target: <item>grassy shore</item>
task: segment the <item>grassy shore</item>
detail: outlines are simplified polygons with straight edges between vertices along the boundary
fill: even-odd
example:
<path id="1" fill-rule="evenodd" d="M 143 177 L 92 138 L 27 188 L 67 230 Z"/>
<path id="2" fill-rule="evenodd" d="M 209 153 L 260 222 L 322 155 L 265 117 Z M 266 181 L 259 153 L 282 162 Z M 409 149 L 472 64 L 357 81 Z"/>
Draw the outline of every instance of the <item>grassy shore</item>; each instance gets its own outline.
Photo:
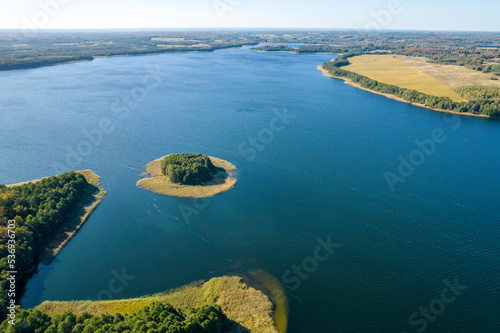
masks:
<path id="1" fill-rule="evenodd" d="M 261 291 L 269 297 L 274 305 L 273 318 L 276 328 L 279 333 L 286 333 L 288 322 L 288 301 L 286 296 L 286 292 L 278 279 L 261 270 L 252 270 L 245 274 L 241 274 L 244 282 L 248 285 L 256 289 Z"/>
<path id="2" fill-rule="evenodd" d="M 146 165 L 146 172 L 149 177 L 139 180 L 136 185 L 141 188 L 160 194 L 177 197 L 194 198 L 202 198 L 211 197 L 223 192 L 228 191 L 234 187 L 237 181 L 231 174 L 237 170 L 235 166 L 228 162 L 214 157 L 208 156 L 218 171 L 213 180 L 205 184 L 195 186 L 178 184 L 171 182 L 169 178 L 162 173 L 161 168 L 161 161 L 167 156 L 164 156 L 151 162 Z"/>
<path id="3" fill-rule="evenodd" d="M 192 307 L 214 304 L 219 304 L 229 319 L 235 322 L 235 326 L 232 332 L 278 333 L 272 318 L 274 306 L 270 299 L 262 292 L 245 284 L 240 277 L 228 277 L 212 278 L 207 282 L 196 282 L 181 288 L 158 294 L 139 298 L 118 300 L 102 301 L 45 302 L 39 305 L 37 309 L 50 315 L 61 314 L 69 310 L 77 315 L 86 312 L 96 316 L 105 313 L 113 314 L 120 313 L 132 313 L 143 307 L 155 302 L 166 302 L 183 310 Z"/>

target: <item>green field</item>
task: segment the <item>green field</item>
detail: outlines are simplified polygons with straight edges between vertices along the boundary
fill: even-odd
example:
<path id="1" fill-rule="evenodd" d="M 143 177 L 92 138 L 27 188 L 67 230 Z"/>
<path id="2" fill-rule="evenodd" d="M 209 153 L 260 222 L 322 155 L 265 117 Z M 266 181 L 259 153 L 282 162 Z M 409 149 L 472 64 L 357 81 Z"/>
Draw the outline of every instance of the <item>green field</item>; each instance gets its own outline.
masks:
<path id="1" fill-rule="evenodd" d="M 430 95 L 442 97 L 448 97 L 454 101 L 460 102 L 464 100 L 451 88 L 430 75 L 421 72 L 402 61 L 397 59 L 392 55 L 363 55 L 355 57 L 349 59 L 350 65 L 343 67 L 347 70 L 370 78 L 377 81 L 405 88 L 419 91 Z"/>

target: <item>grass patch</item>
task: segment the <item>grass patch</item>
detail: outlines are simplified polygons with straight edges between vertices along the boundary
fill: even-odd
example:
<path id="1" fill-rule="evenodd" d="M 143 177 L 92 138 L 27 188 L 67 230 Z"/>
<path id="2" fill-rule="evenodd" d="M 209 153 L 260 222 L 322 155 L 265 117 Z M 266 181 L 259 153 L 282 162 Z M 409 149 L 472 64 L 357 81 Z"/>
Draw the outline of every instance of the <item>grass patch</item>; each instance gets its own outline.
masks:
<path id="1" fill-rule="evenodd" d="M 86 312 L 96 316 L 105 313 L 113 314 L 120 313 L 132 313 L 155 301 L 168 303 L 183 310 L 192 307 L 214 304 L 219 304 L 229 319 L 235 322 L 242 332 L 271 333 L 278 333 L 274 325 L 272 317 L 273 313 L 273 304 L 267 296 L 262 292 L 245 284 L 240 277 L 228 277 L 212 278 L 207 282 L 198 282 L 170 291 L 145 297 L 121 300 L 101 301 L 44 302 L 35 308 L 51 316 L 69 311 L 77 315 Z"/>
<path id="2" fill-rule="evenodd" d="M 228 191 L 234 187 L 237 181 L 232 175 L 236 170 L 236 167 L 229 162 L 213 157 L 209 157 L 212 162 L 218 171 L 213 180 L 202 185 L 185 185 L 173 183 L 170 179 L 161 172 L 161 162 L 166 156 L 150 162 L 146 166 L 146 172 L 150 177 L 139 180 L 136 185 L 141 188 L 157 193 L 170 196 L 193 198 L 200 198 L 211 197 L 223 192 Z"/>
<path id="3" fill-rule="evenodd" d="M 435 96 L 444 97 L 448 97 L 454 101 L 460 102 L 464 100 L 451 88 L 437 79 L 414 68 L 402 61 L 396 58 L 392 55 L 363 55 L 349 58 L 350 64 L 343 69 L 371 78 L 376 81 L 408 89 L 414 90 Z"/>

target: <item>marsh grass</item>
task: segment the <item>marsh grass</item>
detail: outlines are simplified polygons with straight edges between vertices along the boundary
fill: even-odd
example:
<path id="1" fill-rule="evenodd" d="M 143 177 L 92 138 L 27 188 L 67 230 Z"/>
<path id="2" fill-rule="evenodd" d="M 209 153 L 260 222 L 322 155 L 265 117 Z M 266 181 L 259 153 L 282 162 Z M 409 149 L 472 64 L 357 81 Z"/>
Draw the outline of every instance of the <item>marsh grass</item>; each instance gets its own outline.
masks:
<path id="1" fill-rule="evenodd" d="M 45 302 L 39 305 L 37 309 L 50 315 L 61 314 L 68 310 L 78 315 L 85 312 L 95 315 L 106 313 L 112 314 L 121 313 L 132 313 L 156 301 L 168 303 L 183 310 L 192 307 L 214 304 L 219 304 L 229 319 L 235 322 L 235 327 L 240 327 L 243 332 L 247 331 L 261 333 L 277 333 L 272 317 L 273 313 L 273 305 L 269 298 L 262 292 L 249 286 L 243 282 L 242 278 L 234 276 L 230 277 L 226 276 L 212 279 L 207 282 L 196 282 L 186 286 L 166 292 L 139 298 L 104 301 Z"/>

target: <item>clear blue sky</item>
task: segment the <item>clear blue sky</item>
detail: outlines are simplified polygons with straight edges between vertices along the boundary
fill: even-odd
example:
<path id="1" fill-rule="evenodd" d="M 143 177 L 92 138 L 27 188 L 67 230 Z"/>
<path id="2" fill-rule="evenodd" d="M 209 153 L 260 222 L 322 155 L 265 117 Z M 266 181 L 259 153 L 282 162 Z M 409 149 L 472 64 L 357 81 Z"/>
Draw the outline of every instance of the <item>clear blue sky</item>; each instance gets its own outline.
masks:
<path id="1" fill-rule="evenodd" d="M 273 27 L 296 28 L 370 28 L 432 30 L 465 30 L 500 31 L 500 0 L 340 0 L 209 0 L 0 0 L 0 28 L 20 28 L 33 23 L 38 29 L 97 28 L 168 28 L 197 27 Z M 44 3 L 49 5 L 42 9 Z"/>

